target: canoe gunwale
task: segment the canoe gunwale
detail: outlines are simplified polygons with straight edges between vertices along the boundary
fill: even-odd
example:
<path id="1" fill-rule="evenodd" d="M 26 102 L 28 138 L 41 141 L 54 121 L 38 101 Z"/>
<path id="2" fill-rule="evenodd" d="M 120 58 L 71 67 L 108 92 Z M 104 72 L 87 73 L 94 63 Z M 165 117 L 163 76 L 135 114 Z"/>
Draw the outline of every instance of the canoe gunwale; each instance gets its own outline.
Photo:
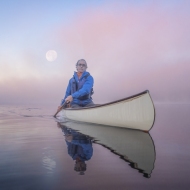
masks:
<path id="1" fill-rule="evenodd" d="M 128 97 L 114 101 L 108 103 L 92 106 L 88 107 L 74 108 L 63 108 L 63 110 L 71 111 L 74 110 L 76 111 L 77 110 L 90 109 L 97 108 L 113 104 L 118 103 L 123 101 L 132 99 L 137 98 L 142 95 L 147 94 L 145 93 L 149 93 L 149 90 L 146 90 L 142 92 Z"/>

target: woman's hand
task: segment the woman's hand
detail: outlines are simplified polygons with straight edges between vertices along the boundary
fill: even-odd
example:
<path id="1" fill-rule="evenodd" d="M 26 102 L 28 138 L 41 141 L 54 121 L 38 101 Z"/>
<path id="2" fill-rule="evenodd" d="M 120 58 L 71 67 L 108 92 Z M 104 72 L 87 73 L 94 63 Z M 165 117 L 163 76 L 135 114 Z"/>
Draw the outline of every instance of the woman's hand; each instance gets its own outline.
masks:
<path id="1" fill-rule="evenodd" d="M 57 111 L 60 111 L 62 107 L 63 106 L 58 106 Z"/>
<path id="2" fill-rule="evenodd" d="M 65 99 L 65 103 L 66 101 L 68 103 L 73 101 L 73 97 L 71 95 L 69 96 Z"/>

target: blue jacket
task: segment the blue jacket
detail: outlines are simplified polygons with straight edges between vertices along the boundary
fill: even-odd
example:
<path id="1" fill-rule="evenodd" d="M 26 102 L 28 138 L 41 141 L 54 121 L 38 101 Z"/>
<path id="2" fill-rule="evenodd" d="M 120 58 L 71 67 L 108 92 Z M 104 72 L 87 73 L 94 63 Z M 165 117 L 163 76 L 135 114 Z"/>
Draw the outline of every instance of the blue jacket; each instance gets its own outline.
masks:
<path id="1" fill-rule="evenodd" d="M 69 81 L 69 84 L 68 84 L 64 99 L 62 100 L 61 105 L 64 103 L 66 98 L 70 95 L 72 95 L 73 99 L 72 104 L 77 104 L 81 106 L 84 106 L 92 102 L 92 98 L 90 96 L 89 98 L 84 100 L 80 100 L 80 97 L 87 95 L 91 93 L 91 89 L 93 88 L 94 80 L 92 76 L 88 74 L 90 73 L 85 71 L 82 75 L 80 79 L 78 77 L 76 72 L 74 72 L 74 77 L 77 82 L 82 81 L 85 76 L 89 75 L 86 79 L 86 80 L 83 85 L 82 88 L 72 94 L 71 93 L 71 89 L 73 80 L 73 76 Z"/>

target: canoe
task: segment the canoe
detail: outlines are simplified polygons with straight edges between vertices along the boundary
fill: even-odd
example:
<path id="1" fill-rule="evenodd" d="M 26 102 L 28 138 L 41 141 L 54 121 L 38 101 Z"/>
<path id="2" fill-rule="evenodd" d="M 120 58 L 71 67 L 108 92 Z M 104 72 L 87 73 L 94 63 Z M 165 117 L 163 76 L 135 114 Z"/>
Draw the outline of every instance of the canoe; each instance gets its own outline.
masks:
<path id="1" fill-rule="evenodd" d="M 128 128 L 146 131 L 149 131 L 152 127 L 154 123 L 155 117 L 155 111 L 152 99 L 151 98 L 148 90 L 145 91 L 140 93 L 129 97 L 112 102 L 104 104 L 92 106 L 93 107 L 73 108 L 66 108 L 62 110 L 62 116 L 63 118 L 76 121 L 92 123 L 106 125 L 119 127 Z"/>
<path id="2" fill-rule="evenodd" d="M 155 148 L 153 140 L 149 133 L 145 133 L 141 131 L 121 128 L 116 128 L 116 127 L 94 124 L 85 123 L 83 122 L 68 121 L 59 124 L 63 127 L 67 127 L 70 132 L 74 130 L 78 131 L 83 134 L 88 136 L 88 140 L 90 136 L 95 143 L 102 145 L 107 148 L 112 152 L 120 156 L 123 160 L 127 161 L 132 168 L 137 170 L 142 173 L 144 177 L 150 178 L 154 167 L 156 156 Z"/>

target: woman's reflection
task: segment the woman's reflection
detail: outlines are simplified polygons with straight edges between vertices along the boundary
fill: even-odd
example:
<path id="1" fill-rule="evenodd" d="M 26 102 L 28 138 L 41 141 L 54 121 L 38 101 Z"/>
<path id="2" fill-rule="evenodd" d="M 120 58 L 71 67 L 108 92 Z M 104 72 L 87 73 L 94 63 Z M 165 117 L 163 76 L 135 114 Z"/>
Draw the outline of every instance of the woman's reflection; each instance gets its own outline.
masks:
<path id="1" fill-rule="evenodd" d="M 78 172 L 79 172 L 80 175 L 84 175 L 84 171 L 85 172 L 87 167 L 85 161 L 90 160 L 93 154 L 92 142 L 92 138 L 86 135 L 80 133 L 75 130 L 65 127 L 65 126 L 58 123 L 58 127 L 61 128 L 64 134 L 66 143 L 67 143 L 68 154 L 72 157 L 75 162 L 74 170 Z"/>

